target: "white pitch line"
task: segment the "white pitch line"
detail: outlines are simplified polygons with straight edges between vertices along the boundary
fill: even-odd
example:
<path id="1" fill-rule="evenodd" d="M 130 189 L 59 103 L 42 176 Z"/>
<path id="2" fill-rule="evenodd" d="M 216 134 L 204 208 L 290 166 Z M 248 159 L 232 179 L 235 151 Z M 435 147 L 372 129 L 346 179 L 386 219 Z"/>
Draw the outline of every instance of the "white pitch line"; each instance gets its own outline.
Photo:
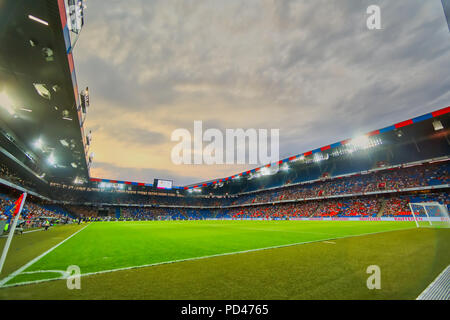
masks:
<path id="1" fill-rule="evenodd" d="M 41 229 L 37 229 L 26 231 L 25 230 L 22 234 L 32 233 L 33 232 L 45 230 L 42 228 Z M 8 236 L 6 235 L 2 235 L 1 238 L 5 238 Z"/>
<path id="2" fill-rule="evenodd" d="M 23 234 L 32 233 L 33 232 L 45 230 L 42 228 L 41 229 L 37 229 L 28 231 L 24 231 Z"/>
<path id="3" fill-rule="evenodd" d="M 22 234 L 33 233 L 31 232 L 41 231 L 45 229 L 34 229 L 36 230 L 23 231 L 25 232 L 21 233 Z M 5 238 L 8 236 L 6 235 L 2 235 L 1 238 Z"/>
<path id="4" fill-rule="evenodd" d="M 24 270 L 33 264 L 52 251 L 71 238 L 89 226 L 89 224 L 77 231 L 65 239 L 54 246 L 37 257 L 33 259 L 26 264 L 15 271 L 0 281 L 0 287 L 3 287 L 5 283 L 6 283 L 13 278 L 19 274 Z"/>
<path id="5" fill-rule="evenodd" d="M 323 243 L 334 244 L 336 244 L 336 242 L 330 241 L 323 241 Z"/>
<path id="6" fill-rule="evenodd" d="M 442 298 L 439 299 L 439 296 L 445 297 L 445 296 L 449 297 L 449 293 L 448 288 L 449 286 L 447 281 L 450 268 L 449 264 L 429 285 L 416 299 L 417 300 L 442 300 Z M 443 278 L 446 285 L 446 286 L 442 287 L 441 283 Z M 434 287 L 438 287 L 437 289 Z"/>
<path id="7" fill-rule="evenodd" d="M 59 270 L 36 270 L 38 271 L 33 271 L 23 272 L 20 274 L 28 274 L 45 273 L 59 273 L 65 276 L 69 274 L 65 271 Z"/>
<path id="8" fill-rule="evenodd" d="M 113 269 L 87 273 L 81 274 L 80 277 L 100 274 L 141 268 L 150 267 L 181 262 L 185 262 L 230 255 L 254 252 L 271 249 L 274 249 L 299 245 L 334 240 L 356 237 L 398 231 L 417 229 L 415 226 L 410 228 L 406 228 L 391 230 L 382 231 L 362 234 L 338 237 L 302 242 L 288 244 L 275 246 L 266 247 L 233 252 L 223 253 L 212 255 L 189 258 L 167 261 L 160 262 L 149 264 L 134 266 Z M 62 280 L 66 278 L 60 276 L 59 278 L 43 279 L 39 280 L 16 283 L 7 285 L 4 285 L 4 282 L 0 282 L 0 288 L 12 287 L 16 286 L 32 284 L 44 282 L 58 280 Z"/>

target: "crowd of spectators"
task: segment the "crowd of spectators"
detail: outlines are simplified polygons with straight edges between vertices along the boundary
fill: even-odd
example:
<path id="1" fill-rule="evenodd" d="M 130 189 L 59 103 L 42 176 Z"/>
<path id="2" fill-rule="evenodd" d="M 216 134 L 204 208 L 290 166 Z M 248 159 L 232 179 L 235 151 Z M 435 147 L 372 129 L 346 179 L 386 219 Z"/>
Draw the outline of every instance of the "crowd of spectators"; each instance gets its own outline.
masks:
<path id="1" fill-rule="evenodd" d="M 40 227 L 47 221 L 51 221 L 52 224 L 59 223 L 68 223 L 72 221 L 73 217 L 63 209 L 57 206 L 48 206 L 44 204 L 40 204 L 30 198 L 28 198 L 23 207 L 20 222 L 22 227 L 26 229 Z M 0 220 L 5 220 L 10 221 L 12 214 L 11 209 L 17 199 L 17 197 L 5 194 L 0 194 Z"/>
<path id="2" fill-rule="evenodd" d="M 424 196 L 408 195 L 381 197 L 373 195 L 369 196 L 353 197 L 342 199 L 326 199 L 303 201 L 297 202 L 242 206 L 230 208 L 210 209 L 164 208 L 129 208 L 121 209 L 121 220 L 189 220 L 218 219 L 275 219 L 284 220 L 308 217 L 312 218 L 331 217 L 339 218 L 344 217 L 382 217 L 411 216 L 408 204 L 412 202 L 437 201 L 446 204 L 450 204 L 450 198 L 445 192 L 440 192 Z M 418 215 L 423 215 L 423 212 L 419 212 Z"/>
<path id="3" fill-rule="evenodd" d="M 422 195 L 409 194 L 403 195 L 391 195 L 384 197 L 373 195 L 335 199 L 322 199 L 294 202 L 285 202 L 273 204 L 251 205 L 227 208 L 206 209 L 155 207 L 115 207 L 118 211 L 118 215 L 99 216 L 94 207 L 72 206 L 68 207 L 70 212 L 77 215 L 76 219 L 80 218 L 86 221 L 124 221 L 131 220 L 135 221 L 154 220 L 193 220 L 216 219 L 249 219 L 286 220 L 307 217 L 311 218 L 332 217 L 336 218 L 347 217 L 382 217 L 411 216 L 408 203 L 434 201 L 448 205 L 450 204 L 450 196 L 444 191 L 430 194 Z M 42 222 L 49 219 L 54 222 L 68 223 L 72 218 L 67 211 L 53 204 L 51 208 L 47 205 L 37 204 L 31 201 L 27 201 L 23 210 L 23 219 L 26 223 L 26 227 L 35 227 L 40 226 Z M 6 208 L 14 203 L 14 199 L 0 193 L 0 219 L 9 219 L 5 212 Z M 423 211 L 415 214 L 424 215 Z"/>
<path id="4" fill-rule="evenodd" d="M 332 196 L 348 194 L 358 194 L 378 191 L 395 190 L 399 190 L 409 188 L 431 186 L 449 184 L 450 180 L 449 170 L 450 164 L 448 163 L 437 163 L 404 168 L 398 168 L 372 172 L 365 174 L 360 174 L 344 177 L 336 178 L 324 181 L 319 181 L 281 188 L 248 194 L 242 196 L 232 202 L 233 205 L 238 205 L 256 203 L 274 202 L 282 200 L 303 199 Z"/>
<path id="5" fill-rule="evenodd" d="M 426 199 L 449 205 L 449 197 L 446 191 L 441 191 L 431 194 L 418 196 L 407 192 L 403 189 L 450 184 L 448 161 L 402 168 L 387 169 L 364 174 L 357 174 L 345 177 L 336 177 L 318 181 L 224 198 L 177 195 L 173 196 L 147 195 L 137 193 L 88 191 L 72 189 L 54 189 L 54 198 L 78 203 L 61 206 L 42 203 L 38 201 L 27 201 L 23 210 L 25 218 L 31 225 L 45 219 L 56 221 L 67 221 L 71 216 L 90 220 L 160 220 L 168 218 L 175 220 L 180 219 L 198 220 L 212 218 L 245 219 L 249 218 L 268 219 L 290 219 L 304 217 L 347 217 L 406 216 L 411 214 L 408 203 Z M 6 208 L 12 204 L 16 198 L 0 193 L 0 219 L 7 219 Z M 108 217 L 98 216 L 99 207 L 94 205 L 81 205 L 85 202 L 110 204 Z M 116 206 L 120 204 L 131 204 L 135 206 Z M 397 191 L 393 193 L 383 193 L 387 190 Z M 7 174 L 4 169 L 1 165 L 2 174 Z M 151 207 L 142 207 L 142 203 Z"/>
<path id="6" fill-rule="evenodd" d="M 450 162 L 438 163 L 421 165 L 403 168 L 385 169 L 365 174 L 362 173 L 344 177 L 328 177 L 324 180 L 282 187 L 270 190 L 264 190 L 255 192 L 224 197 L 217 197 L 210 195 L 178 194 L 166 195 L 146 194 L 125 191 L 119 192 L 113 192 L 105 190 L 86 190 L 70 189 L 54 187 L 51 195 L 56 199 L 73 203 L 83 204 L 87 203 L 98 204 L 123 205 L 127 204 L 136 205 L 152 205 L 213 207 L 248 204 L 271 203 L 279 201 L 316 198 L 353 194 L 365 194 L 380 191 L 397 191 L 402 189 L 449 184 L 450 180 L 449 172 Z"/>
<path id="7" fill-rule="evenodd" d="M 21 186 L 26 187 L 31 190 L 36 190 L 37 186 L 32 182 L 27 179 L 25 179 L 17 174 L 13 171 L 8 168 L 4 163 L 0 163 L 0 178 L 2 178 L 17 185 Z"/>

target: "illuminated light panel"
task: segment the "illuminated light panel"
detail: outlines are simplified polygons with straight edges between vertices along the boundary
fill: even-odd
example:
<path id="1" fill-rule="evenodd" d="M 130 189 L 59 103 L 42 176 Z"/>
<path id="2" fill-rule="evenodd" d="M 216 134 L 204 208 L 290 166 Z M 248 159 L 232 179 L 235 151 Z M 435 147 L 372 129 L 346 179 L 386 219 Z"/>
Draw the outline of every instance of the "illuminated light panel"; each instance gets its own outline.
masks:
<path id="1" fill-rule="evenodd" d="M 329 158 L 329 156 L 327 152 L 324 156 L 322 153 L 315 153 L 313 157 L 313 161 L 315 162 L 319 162 L 324 160 L 328 160 Z"/>
<path id="2" fill-rule="evenodd" d="M 51 165 L 55 165 L 56 163 L 56 161 L 53 154 L 51 154 L 47 160 L 47 162 Z"/>
<path id="3" fill-rule="evenodd" d="M 15 112 L 12 101 L 8 95 L 4 92 L 1 92 L 0 95 L 0 106 L 4 108 L 9 114 L 14 115 L 15 113 Z"/>
<path id="4" fill-rule="evenodd" d="M 47 26 L 49 25 L 48 22 L 45 21 L 32 15 L 28 15 L 28 18 L 42 24 Z"/>
<path id="5" fill-rule="evenodd" d="M 355 138 L 350 141 L 350 143 L 352 146 L 359 147 L 364 147 L 368 145 L 369 145 L 370 141 L 369 137 L 364 135 Z"/>
<path id="6" fill-rule="evenodd" d="M 33 83 L 33 85 L 35 88 L 35 89 L 40 96 L 48 100 L 52 99 L 51 98 L 51 94 L 49 90 L 47 88 L 45 84 L 35 83 Z"/>
<path id="7" fill-rule="evenodd" d="M 40 138 L 35 142 L 33 143 L 35 144 L 33 144 L 35 148 L 42 149 L 43 145 L 42 141 Z"/>

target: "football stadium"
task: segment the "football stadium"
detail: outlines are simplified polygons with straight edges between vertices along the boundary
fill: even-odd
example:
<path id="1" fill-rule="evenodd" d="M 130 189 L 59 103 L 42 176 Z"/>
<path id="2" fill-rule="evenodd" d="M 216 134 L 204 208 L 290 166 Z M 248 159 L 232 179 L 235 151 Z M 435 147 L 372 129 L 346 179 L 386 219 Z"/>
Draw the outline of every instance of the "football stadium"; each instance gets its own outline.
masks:
<path id="1" fill-rule="evenodd" d="M 91 107 L 89 90 L 78 86 L 73 51 L 84 24 L 84 1 L 65 0 L 19 1 L 0 1 L 0 228 L 2 253 L 0 280 L 0 300 L 39 299 L 276 300 L 345 300 L 450 299 L 450 194 L 450 106 L 437 105 L 426 113 L 416 114 L 340 141 L 329 135 L 327 145 L 317 145 L 310 150 L 300 150 L 288 156 L 224 176 L 182 184 L 163 176 L 150 180 L 118 180 L 114 177 L 98 177 L 93 172 L 92 138 L 84 124 Z"/>

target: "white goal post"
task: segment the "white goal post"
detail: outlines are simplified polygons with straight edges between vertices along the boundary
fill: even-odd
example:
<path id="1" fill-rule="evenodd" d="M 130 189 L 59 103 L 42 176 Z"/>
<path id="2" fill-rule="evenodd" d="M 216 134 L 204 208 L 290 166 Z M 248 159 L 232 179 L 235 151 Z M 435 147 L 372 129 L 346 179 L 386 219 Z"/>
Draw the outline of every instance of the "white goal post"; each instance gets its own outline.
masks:
<path id="1" fill-rule="evenodd" d="M 172 220 L 172 216 L 166 215 L 159 215 L 158 217 L 157 215 L 157 220 L 162 221 L 170 221 Z"/>
<path id="2" fill-rule="evenodd" d="M 418 203 L 409 203 L 409 207 L 412 215 L 416 224 L 417 228 L 421 227 L 421 222 L 426 218 L 426 225 L 434 227 L 450 227 L 450 217 L 448 211 L 447 206 L 436 202 L 422 202 Z"/>

